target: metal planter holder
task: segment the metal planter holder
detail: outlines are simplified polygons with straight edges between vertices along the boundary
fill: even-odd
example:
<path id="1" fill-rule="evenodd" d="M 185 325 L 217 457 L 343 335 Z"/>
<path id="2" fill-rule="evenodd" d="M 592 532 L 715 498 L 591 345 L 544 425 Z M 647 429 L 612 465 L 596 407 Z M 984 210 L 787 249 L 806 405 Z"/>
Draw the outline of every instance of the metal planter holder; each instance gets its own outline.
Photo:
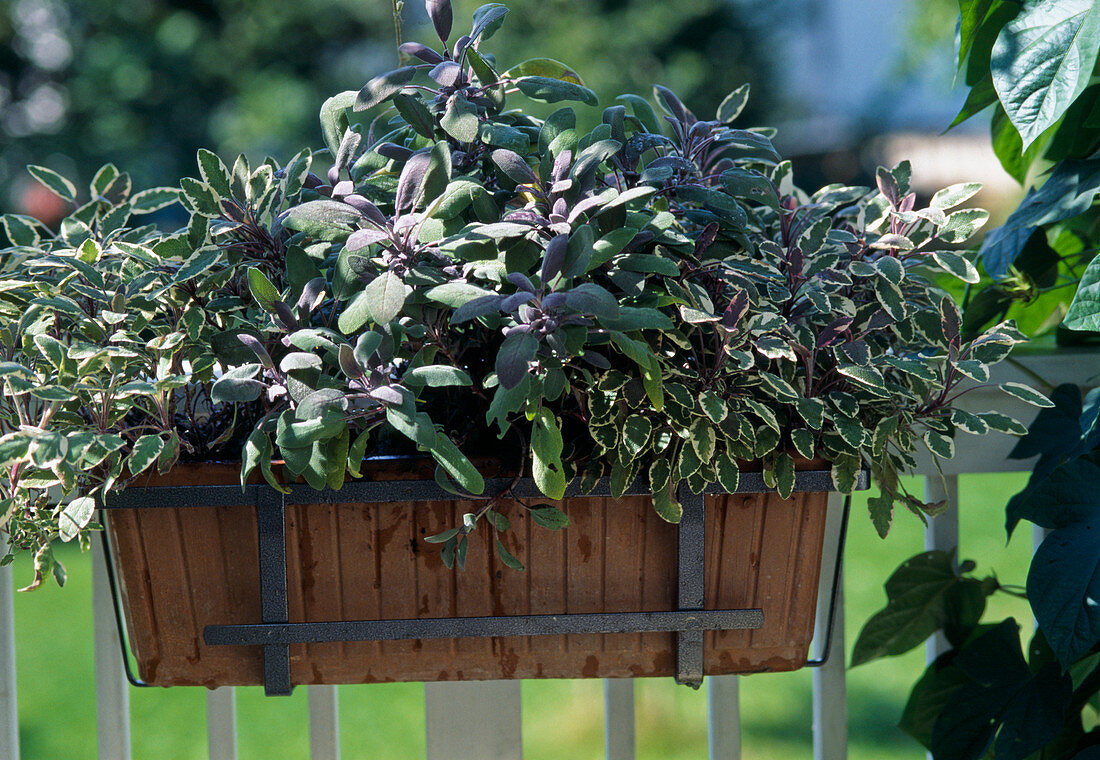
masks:
<path id="1" fill-rule="evenodd" d="M 288 622 L 285 506 L 296 504 L 449 500 L 456 497 L 431 480 L 349 482 L 339 491 L 317 491 L 304 484 L 293 484 L 285 494 L 265 484 L 233 485 L 131 487 L 107 497 L 102 509 L 142 509 L 253 505 L 257 514 L 262 622 L 252 624 L 208 625 L 202 634 L 206 645 L 250 645 L 263 647 L 264 690 L 268 696 L 289 695 L 293 688 L 290 676 L 290 645 L 303 643 L 564 634 L 677 632 L 675 680 L 698 689 L 703 679 L 703 632 L 761 628 L 765 618 L 761 609 L 704 610 L 704 494 L 695 494 L 682 485 L 679 493 L 684 512 L 678 529 L 678 610 L 657 612 L 622 612 L 356 621 Z M 121 606 L 108 541 L 103 533 L 108 572 L 128 680 L 136 686 L 147 686 L 131 670 Z M 486 492 L 525 498 L 542 496 L 531 478 L 497 479 L 487 480 Z M 824 470 L 796 471 L 795 492 L 832 491 L 831 472 Z M 829 649 L 849 507 L 846 500 L 833 579 L 824 653 Z M 775 491 L 765 486 L 761 473 L 742 472 L 737 494 Z M 591 492 L 583 495 L 575 482 L 567 489 L 566 497 L 611 495 L 609 479 L 604 477 Z M 649 491 L 639 479 L 623 495 L 647 495 Z M 856 488 L 866 488 L 870 477 L 862 471 Z M 825 658 L 806 662 L 810 667 L 824 664 Z M 703 493 L 726 493 L 718 487 L 710 487 Z"/>

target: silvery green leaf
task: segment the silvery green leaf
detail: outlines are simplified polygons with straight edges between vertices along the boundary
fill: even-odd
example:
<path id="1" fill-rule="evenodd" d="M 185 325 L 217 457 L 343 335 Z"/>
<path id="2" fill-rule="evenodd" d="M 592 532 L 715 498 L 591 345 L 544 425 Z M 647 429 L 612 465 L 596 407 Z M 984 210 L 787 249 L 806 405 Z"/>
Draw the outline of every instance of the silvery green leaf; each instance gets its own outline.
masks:
<path id="1" fill-rule="evenodd" d="M 478 126 L 477 137 L 484 144 L 514 151 L 527 151 L 530 141 L 527 134 L 519 129 L 493 121 L 481 121 Z"/>
<path id="2" fill-rule="evenodd" d="M 137 475 L 141 473 L 154 463 L 165 445 L 164 439 L 157 434 L 148 434 L 140 437 L 134 444 L 127 462 L 127 467 L 131 475 Z"/>
<path id="3" fill-rule="evenodd" d="M 1027 434 L 1027 428 L 1017 421 L 1001 413 L 990 411 L 988 412 L 980 412 L 976 414 L 987 424 L 990 429 L 997 431 L 1021 436 Z"/>
<path id="4" fill-rule="evenodd" d="M 976 415 L 960 409 L 952 409 L 951 421 L 956 428 L 970 434 L 979 435 L 983 435 L 987 433 L 989 428 L 985 421 Z"/>
<path id="5" fill-rule="evenodd" d="M 71 541 L 91 520 L 94 514 L 96 506 L 94 498 L 82 496 L 72 499 L 62 510 L 58 519 L 59 536 L 63 542 Z"/>
<path id="6" fill-rule="evenodd" d="M 980 191 L 982 187 L 980 183 L 959 183 L 940 190 L 933 195 L 930 205 L 935 208 L 944 209 L 950 209 L 964 202 Z"/>
<path id="7" fill-rule="evenodd" d="M 356 97 L 353 109 L 357 112 L 367 110 L 381 103 L 396 93 L 412 80 L 418 68 L 417 66 L 406 66 L 391 71 L 373 78 L 360 91 Z"/>
<path id="8" fill-rule="evenodd" d="M 73 183 L 56 172 L 48 168 L 36 165 L 30 165 L 26 167 L 30 174 L 44 186 L 63 200 L 72 203 L 76 197 L 76 189 Z"/>
<path id="9" fill-rule="evenodd" d="M 412 288 L 404 283 L 398 275 L 391 271 L 387 271 L 371 282 L 363 291 L 363 295 L 366 299 L 366 308 L 372 320 L 377 324 L 384 325 L 396 318 L 404 306 L 406 299 Z M 341 329 L 346 333 L 351 331 L 345 330 L 341 322 Z"/>
<path id="10" fill-rule="evenodd" d="M 718 107 L 716 114 L 717 120 L 727 125 L 731 123 L 740 115 L 748 101 L 750 92 L 750 85 L 746 83 L 740 86 L 727 95 Z"/>
<path id="11" fill-rule="evenodd" d="M 955 363 L 954 368 L 962 374 L 980 383 L 988 382 L 990 376 L 988 366 L 983 363 L 976 360 L 963 360 Z"/>
<path id="12" fill-rule="evenodd" d="M 980 280 L 980 276 L 976 268 L 968 259 L 961 255 L 950 251 L 933 251 L 932 256 L 935 261 L 942 269 L 968 284 L 977 284 Z"/>
<path id="13" fill-rule="evenodd" d="M 622 446 L 625 452 L 631 459 L 635 459 L 648 447 L 650 435 L 652 431 L 652 424 L 649 419 L 638 414 L 634 414 L 627 418 L 622 427 Z"/>
<path id="14" fill-rule="evenodd" d="M 936 431 L 927 431 L 924 436 L 924 440 L 929 449 L 937 456 L 947 459 L 953 457 L 954 453 L 954 443 L 951 438 Z"/>
<path id="15" fill-rule="evenodd" d="M 886 387 L 884 379 L 878 370 L 870 366 L 850 365 L 839 365 L 836 370 L 841 374 L 853 380 L 866 390 L 879 397 L 889 398 L 891 394 Z"/>
<path id="16" fill-rule="evenodd" d="M 947 222 L 938 232 L 938 239 L 944 242 L 953 244 L 965 242 L 969 238 L 988 221 L 989 213 L 981 209 L 965 209 L 948 215 Z"/>
<path id="17" fill-rule="evenodd" d="M 494 35 L 501 26 L 508 9 L 505 5 L 498 3 L 488 3 L 477 8 L 473 14 L 473 23 L 469 37 L 472 42 L 480 38 L 483 43 Z"/>
<path id="18" fill-rule="evenodd" d="M 1017 382 L 1008 382 L 1000 385 L 1001 390 L 1010 395 L 1028 404 L 1042 408 L 1052 408 L 1054 405 L 1047 397 L 1030 387 Z"/>
<path id="19" fill-rule="evenodd" d="M 598 99 L 595 93 L 590 89 L 578 84 L 548 77 L 534 76 L 520 78 L 516 83 L 522 93 L 532 99 L 550 103 L 554 103 L 562 101 L 572 101 L 581 102 L 591 106 L 597 105 Z"/>
<path id="20" fill-rule="evenodd" d="M 432 387 L 455 386 L 469 386 L 472 382 L 470 376 L 463 370 L 445 365 L 423 365 L 409 370 L 402 378 L 402 382 L 412 388 L 424 386 Z"/>
<path id="21" fill-rule="evenodd" d="M 440 120 L 440 126 L 450 135 L 461 142 L 466 143 L 474 142 L 478 138 L 479 120 L 477 108 L 459 93 L 455 93 L 448 99 L 445 112 Z"/>

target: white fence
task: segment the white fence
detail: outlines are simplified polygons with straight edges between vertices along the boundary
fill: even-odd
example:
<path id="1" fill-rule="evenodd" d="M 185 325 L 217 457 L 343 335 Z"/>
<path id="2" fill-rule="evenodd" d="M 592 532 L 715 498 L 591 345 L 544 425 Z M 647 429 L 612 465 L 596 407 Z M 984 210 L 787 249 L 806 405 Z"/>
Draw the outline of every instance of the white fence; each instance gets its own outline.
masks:
<path id="1" fill-rule="evenodd" d="M 427 760 L 517 760 L 522 757 L 520 681 L 426 683 Z M 93 543 L 97 723 L 99 760 L 130 760 L 129 686 L 125 678 L 113 608 L 99 541 Z M 846 759 L 848 738 L 844 640 L 843 583 L 827 663 L 813 672 L 813 743 L 815 760 Z M 1029 470 L 1031 463 L 1006 459 L 1014 439 L 994 437 L 957 439 L 958 454 L 944 468 L 944 478 L 926 474 L 926 494 L 931 501 L 946 498 L 957 504 L 959 474 Z M 0 760 L 19 760 L 19 750 L 11 567 L 0 568 Z M 737 675 L 706 678 L 709 760 L 736 760 L 742 754 Z M 1056 355 L 1023 357 L 1015 366 L 1006 365 L 996 381 L 1096 384 L 1100 356 L 1086 352 L 1060 352 Z M 635 755 L 634 683 L 629 679 L 604 681 L 606 760 L 632 760 Z M 310 760 L 336 760 L 340 757 L 337 688 L 311 685 L 308 689 Z M 234 689 L 224 688 L 207 692 L 207 717 L 210 760 L 237 760 Z M 819 656 L 829 602 L 842 514 L 841 498 L 830 499 L 825 541 L 828 553 L 823 564 L 813 656 Z M 954 549 L 958 542 L 958 511 L 953 508 L 933 521 L 926 533 L 926 548 Z M 1025 421 L 1033 417 L 1035 409 L 1006 403 L 1003 394 L 980 390 L 967 394 L 965 407 L 972 410 L 998 409 Z M 929 641 L 930 658 L 944 646 L 942 641 Z"/>

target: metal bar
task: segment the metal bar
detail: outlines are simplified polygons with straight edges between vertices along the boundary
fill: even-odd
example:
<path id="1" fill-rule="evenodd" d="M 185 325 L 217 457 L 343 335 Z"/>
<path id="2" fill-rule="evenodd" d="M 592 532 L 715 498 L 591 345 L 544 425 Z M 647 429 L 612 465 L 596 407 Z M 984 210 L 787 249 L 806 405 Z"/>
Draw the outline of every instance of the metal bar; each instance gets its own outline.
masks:
<path id="1" fill-rule="evenodd" d="M 336 686 L 320 685 L 309 685 L 308 690 L 310 745 L 310 760 L 339 760 L 340 754 L 338 695 Z"/>
<path id="2" fill-rule="evenodd" d="M 521 680 L 508 681 L 429 682 L 425 686 L 426 750 L 427 760 L 522 760 L 522 746 Z"/>
<path id="3" fill-rule="evenodd" d="M 235 689 L 231 687 L 222 687 L 207 691 L 206 700 L 207 716 L 208 760 L 238 760 L 236 722 Z"/>
<path id="4" fill-rule="evenodd" d="M 92 541 L 96 705 L 98 756 L 101 760 L 129 760 L 131 753 L 129 713 L 129 695 L 115 613 L 102 543 Z"/>
<path id="5" fill-rule="evenodd" d="M 813 671 L 813 740 L 815 760 L 842 760 L 847 757 L 848 730 L 847 725 L 848 712 L 844 645 L 843 568 L 835 600 L 837 613 L 832 620 L 831 630 L 825 633 L 830 647 L 824 654 L 826 663 Z M 834 493 L 829 496 L 828 514 L 824 541 L 829 542 L 838 540 L 837 533 L 841 528 L 842 503 L 844 498 L 841 494 Z M 829 600 L 818 595 L 818 620 L 827 620 Z"/>
<path id="6" fill-rule="evenodd" d="M 100 539 L 99 543 L 104 555 L 107 579 L 112 599 L 115 617 L 117 635 L 119 642 L 120 655 L 128 682 L 135 687 L 146 688 L 151 688 L 151 684 L 142 681 L 133 670 L 129 653 L 127 633 L 125 627 L 123 610 L 113 563 L 108 531 L 104 530 L 100 534 Z M 105 517 L 107 513 L 100 513 Z"/>
<path id="7" fill-rule="evenodd" d="M 692 493 L 684 483 L 679 491 L 683 511 L 678 528 L 678 606 L 681 611 L 689 610 L 694 611 L 702 610 L 704 603 L 704 495 Z M 680 631 L 676 638 L 676 682 L 698 689 L 703 679 L 703 630 Z"/>
<path id="8" fill-rule="evenodd" d="M 931 519 L 925 531 L 925 550 L 940 550 L 954 553 L 954 562 L 957 567 L 959 539 L 958 475 L 947 475 L 942 478 L 938 474 L 925 476 L 925 501 L 931 503 L 947 500 L 948 507 L 946 511 Z M 926 643 L 926 661 L 931 662 L 948 649 L 950 645 L 942 630 L 938 630 Z"/>
<path id="9" fill-rule="evenodd" d="M 826 525 L 823 540 L 823 546 L 827 552 L 829 547 L 833 547 L 829 561 L 830 572 L 825 571 L 824 551 L 822 568 L 819 574 L 818 607 L 815 616 L 815 628 L 811 646 L 814 657 L 806 662 L 806 667 L 822 667 L 828 660 L 831 644 L 834 617 L 838 614 L 843 615 L 844 611 L 838 606 L 838 595 L 842 580 L 841 576 L 848 524 L 850 515 L 851 495 L 844 495 L 842 512 L 837 516 L 836 502 L 840 499 L 830 500 L 827 505 Z M 823 614 L 821 602 L 825 597 L 829 600 L 827 614 Z"/>
<path id="10" fill-rule="evenodd" d="M 130 508 L 177 508 L 203 506 L 246 506 L 256 503 L 261 492 L 275 492 L 270 486 L 257 484 L 244 487 L 226 485 L 155 487 L 131 487 L 121 492 L 110 494 L 103 505 L 107 509 Z M 327 489 L 318 491 L 305 484 L 288 484 L 289 493 L 283 495 L 285 504 L 344 503 L 376 503 L 402 501 L 454 500 L 455 496 L 431 480 L 396 481 L 356 481 L 347 483 L 338 491 Z M 520 498 L 539 498 L 543 495 L 531 478 L 493 478 L 486 481 L 485 494 L 508 494 Z M 833 490 L 831 472 L 827 470 L 809 470 L 796 472 L 794 492 L 816 492 Z M 775 492 L 764 484 L 761 473 L 745 472 L 740 475 L 737 493 Z M 591 492 L 583 493 L 577 480 L 569 484 L 565 498 L 583 496 L 606 497 L 611 495 L 609 478 L 602 478 Z M 651 493 L 646 480 L 637 479 L 623 495 L 647 495 Z M 869 478 L 868 472 L 861 472 L 857 484 L 858 489 L 868 488 Z M 704 493 L 726 493 L 718 484 L 710 484 Z"/>
<path id="11" fill-rule="evenodd" d="M 13 591 L 12 569 L 10 565 L 0 567 L 0 757 L 20 760 L 17 694 Z M 0 533 L 0 557 L 6 556 L 9 547 L 4 533 Z"/>
<path id="12" fill-rule="evenodd" d="M 729 610 L 637 612 L 419 619 L 218 625 L 206 626 L 203 637 L 206 645 L 274 645 L 285 646 L 289 644 L 501 636 L 519 636 L 589 633 L 615 633 L 724 630 L 759 628 L 763 623 L 763 613 L 758 609 Z"/>
<path id="13" fill-rule="evenodd" d="M 285 522 L 285 510 L 282 495 L 273 489 L 264 489 L 258 492 L 256 505 L 257 513 L 262 623 L 286 623 L 288 619 Z M 264 673 L 264 686 L 266 696 L 291 694 L 289 647 L 284 643 L 266 642 L 263 651 Z"/>
<path id="14" fill-rule="evenodd" d="M 709 676 L 707 680 L 708 714 L 708 734 L 709 760 L 741 760 L 741 724 L 739 708 L 739 677 L 735 675 Z"/>
<path id="15" fill-rule="evenodd" d="M 604 679 L 605 724 L 604 728 L 606 760 L 635 760 L 635 708 L 634 683 L 633 679 Z"/>

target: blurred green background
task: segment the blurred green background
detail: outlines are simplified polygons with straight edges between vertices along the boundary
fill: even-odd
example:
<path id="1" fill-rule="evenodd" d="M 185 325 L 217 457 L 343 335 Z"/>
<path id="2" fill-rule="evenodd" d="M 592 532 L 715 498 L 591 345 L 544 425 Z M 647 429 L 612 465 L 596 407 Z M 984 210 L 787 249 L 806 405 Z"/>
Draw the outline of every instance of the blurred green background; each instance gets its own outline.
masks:
<path id="1" fill-rule="evenodd" d="M 229 156 L 242 152 L 257 160 L 269 155 L 284 161 L 305 146 L 320 147 L 317 113 L 324 99 L 339 91 L 359 88 L 372 76 L 397 65 L 394 25 L 390 0 L 4 0 L 0 12 L 0 208 L 22 206 L 23 165 L 37 162 L 87 180 L 99 165 L 110 160 L 131 173 L 139 186 L 172 182 L 195 171 L 194 154 L 200 145 Z M 506 25 L 485 47 L 508 66 L 539 55 L 569 62 L 607 102 L 625 91 L 648 95 L 653 81 L 668 85 L 707 115 L 738 84 L 751 81 L 755 93 L 744 123 L 758 123 L 778 108 L 764 33 L 770 15 L 764 0 L 677 0 L 511 0 Z M 422 1 L 408 0 L 402 11 L 404 38 L 432 42 Z M 455 0 L 455 40 L 467 28 L 477 1 Z"/>
<path id="2" fill-rule="evenodd" d="M 65 557 L 70 579 L 65 590 L 54 587 L 16 597 L 17 669 L 23 760 L 95 760 L 95 719 L 89 555 L 70 551 Z M 596 760 L 603 757 L 603 694 L 600 680 L 526 681 L 523 686 L 523 741 L 526 760 Z M 896 727 L 910 687 L 924 668 L 924 651 L 919 649 L 899 658 L 880 660 L 848 672 L 851 760 L 923 760 L 924 750 Z M 342 752 L 350 760 L 408 760 L 424 754 L 424 689 L 420 683 L 340 687 L 339 692 Z M 756 675 L 740 679 L 744 760 L 812 757 L 811 669 L 792 673 Z M 886 602 L 881 583 L 903 559 L 923 549 L 923 528 L 914 516 L 899 513 L 889 538 L 879 540 L 867 518 L 865 493 L 853 500 L 845 570 L 847 656 L 862 623 Z M 1029 532 L 1021 529 L 1006 549 L 1003 528 L 1004 502 L 1024 484 L 1024 474 L 963 476 L 960 483 L 961 557 L 979 560 L 979 572 L 994 571 L 1003 583 L 1022 583 L 1030 554 Z M 675 685 L 672 679 L 640 679 L 635 682 L 638 760 L 690 760 L 707 756 L 706 693 Z M 133 757 L 137 760 L 193 760 L 206 757 L 205 690 L 182 687 L 173 689 L 131 689 Z M 237 689 L 240 760 L 308 758 L 307 689 L 299 687 L 292 698 L 264 698 L 259 687 Z M 1014 614 L 1030 637 L 1030 615 L 1025 602 L 998 594 L 991 601 L 990 620 Z M 15 582 L 28 580 L 32 573 L 27 556 L 15 564 Z"/>

